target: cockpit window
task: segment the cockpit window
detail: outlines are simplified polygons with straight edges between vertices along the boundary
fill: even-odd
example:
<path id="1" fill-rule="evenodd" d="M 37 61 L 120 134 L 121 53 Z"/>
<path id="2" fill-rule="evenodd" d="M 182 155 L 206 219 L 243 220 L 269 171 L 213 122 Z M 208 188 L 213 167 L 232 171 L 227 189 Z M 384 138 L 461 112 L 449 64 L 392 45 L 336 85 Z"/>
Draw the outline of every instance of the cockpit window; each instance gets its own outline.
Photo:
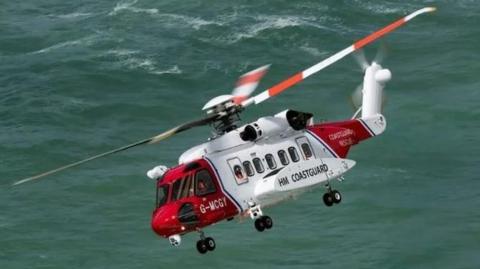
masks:
<path id="1" fill-rule="evenodd" d="M 193 181 L 192 176 L 191 174 L 186 176 L 182 179 L 179 179 L 174 182 L 173 185 L 171 200 L 172 201 L 180 200 L 180 199 L 194 195 L 193 194 Z"/>
<path id="2" fill-rule="evenodd" d="M 214 193 L 216 190 L 215 186 L 209 172 L 207 170 L 203 169 L 197 172 L 195 176 L 195 195 L 199 196 L 203 196 L 212 193 Z"/>
<path id="3" fill-rule="evenodd" d="M 171 200 L 173 201 L 177 200 L 177 198 L 179 195 L 181 188 L 181 186 L 183 182 L 184 181 L 180 179 L 176 179 L 178 180 L 175 180 L 172 186 L 172 191 Z"/>
<path id="4" fill-rule="evenodd" d="M 161 207 L 163 205 L 167 202 L 168 196 L 169 185 L 164 185 L 157 188 L 157 194 L 156 201 L 157 207 Z"/>

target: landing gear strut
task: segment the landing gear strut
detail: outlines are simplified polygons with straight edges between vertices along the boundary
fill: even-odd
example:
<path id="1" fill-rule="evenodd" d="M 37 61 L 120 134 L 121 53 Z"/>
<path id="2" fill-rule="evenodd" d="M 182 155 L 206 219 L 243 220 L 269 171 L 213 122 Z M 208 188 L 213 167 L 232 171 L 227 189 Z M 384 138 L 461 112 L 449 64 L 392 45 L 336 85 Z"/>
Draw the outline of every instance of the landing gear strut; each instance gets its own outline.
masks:
<path id="1" fill-rule="evenodd" d="M 338 204 L 341 202 L 342 198 L 342 197 L 339 191 L 336 190 L 332 190 L 330 184 L 327 183 L 327 191 L 323 196 L 323 200 L 326 206 L 330 207 L 331 206 L 334 204 Z"/>
<path id="2" fill-rule="evenodd" d="M 216 248 L 216 244 L 213 238 L 209 237 L 205 237 L 203 232 L 201 230 L 200 232 L 200 240 L 198 241 L 197 242 L 196 246 L 199 253 L 204 254 L 208 251 L 212 251 Z"/>

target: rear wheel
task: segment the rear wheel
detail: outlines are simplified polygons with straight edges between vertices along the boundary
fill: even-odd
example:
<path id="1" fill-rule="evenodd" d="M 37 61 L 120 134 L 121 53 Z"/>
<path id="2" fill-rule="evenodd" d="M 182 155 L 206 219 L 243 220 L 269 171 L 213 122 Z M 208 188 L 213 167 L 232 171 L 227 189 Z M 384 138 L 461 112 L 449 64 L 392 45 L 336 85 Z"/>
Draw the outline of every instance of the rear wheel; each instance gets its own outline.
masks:
<path id="1" fill-rule="evenodd" d="M 325 204 L 325 205 L 329 207 L 333 205 L 334 201 L 334 197 L 333 197 L 332 193 L 328 192 L 323 195 L 323 200 Z"/>
<path id="2" fill-rule="evenodd" d="M 273 223 L 272 219 L 268 216 L 264 216 L 263 219 L 265 226 L 266 229 L 271 229 L 273 225 Z"/>
<path id="3" fill-rule="evenodd" d="M 333 202 L 336 204 L 340 203 L 342 199 L 342 197 L 339 191 L 335 190 L 333 190 L 331 194 L 333 198 Z"/>

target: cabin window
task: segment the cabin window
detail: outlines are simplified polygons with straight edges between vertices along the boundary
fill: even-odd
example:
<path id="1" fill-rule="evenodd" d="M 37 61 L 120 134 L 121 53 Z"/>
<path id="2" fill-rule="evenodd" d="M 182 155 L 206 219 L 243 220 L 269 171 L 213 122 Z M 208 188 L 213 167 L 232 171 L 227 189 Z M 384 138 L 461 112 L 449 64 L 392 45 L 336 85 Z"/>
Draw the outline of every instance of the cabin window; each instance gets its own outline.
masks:
<path id="1" fill-rule="evenodd" d="M 294 147 L 289 147 L 288 150 L 290 156 L 293 162 L 297 162 L 299 161 L 299 157 L 297 149 Z"/>
<path id="2" fill-rule="evenodd" d="M 164 185 L 157 188 L 157 200 L 156 198 L 157 203 L 157 207 L 160 207 L 166 203 L 168 198 L 169 185 Z"/>
<path id="3" fill-rule="evenodd" d="M 181 199 L 192 196 L 194 192 L 193 189 L 193 180 L 191 175 L 189 175 L 180 180 L 178 180 L 173 184 L 172 197 L 172 201 L 180 200 Z"/>
<path id="4" fill-rule="evenodd" d="M 248 178 L 244 170 L 244 166 L 241 161 L 237 158 L 232 158 L 227 161 L 230 167 L 237 184 L 239 185 L 248 182 Z"/>
<path id="5" fill-rule="evenodd" d="M 265 157 L 265 159 L 269 168 L 271 169 L 275 169 L 277 166 L 276 162 L 273 155 L 271 154 L 267 154 Z"/>
<path id="6" fill-rule="evenodd" d="M 200 196 L 201 196 L 216 192 L 216 189 L 212 178 L 210 174 L 207 170 L 203 169 L 198 171 L 195 176 L 195 195 Z"/>
<path id="7" fill-rule="evenodd" d="M 251 177 L 252 176 L 254 176 L 254 172 L 255 173 L 253 169 L 252 165 L 250 161 L 244 161 L 243 164 L 244 169 L 247 175 Z"/>
<path id="8" fill-rule="evenodd" d="M 244 178 L 246 176 L 243 173 L 243 171 L 240 165 L 235 165 L 234 168 L 234 173 L 236 178 L 240 180 Z"/>
<path id="9" fill-rule="evenodd" d="M 278 150 L 278 155 L 281 163 L 285 166 L 289 164 L 289 160 L 287 155 L 285 151 L 284 150 L 280 150 L 279 152 Z"/>
<path id="10" fill-rule="evenodd" d="M 259 159 L 261 158 L 255 158 L 252 160 L 256 171 L 258 172 L 256 173 L 262 173 L 264 172 L 264 168 L 261 160 Z"/>
<path id="11" fill-rule="evenodd" d="M 311 158 L 313 155 L 312 151 L 309 145 L 310 144 L 304 143 L 300 145 L 302 146 L 301 147 L 305 157 L 307 159 Z"/>
<path id="12" fill-rule="evenodd" d="M 307 160 L 311 158 L 314 158 L 315 156 L 311 146 L 308 140 L 305 136 L 301 136 L 296 139 L 296 142 L 297 144 L 301 150 L 302 155 L 305 160 Z"/>

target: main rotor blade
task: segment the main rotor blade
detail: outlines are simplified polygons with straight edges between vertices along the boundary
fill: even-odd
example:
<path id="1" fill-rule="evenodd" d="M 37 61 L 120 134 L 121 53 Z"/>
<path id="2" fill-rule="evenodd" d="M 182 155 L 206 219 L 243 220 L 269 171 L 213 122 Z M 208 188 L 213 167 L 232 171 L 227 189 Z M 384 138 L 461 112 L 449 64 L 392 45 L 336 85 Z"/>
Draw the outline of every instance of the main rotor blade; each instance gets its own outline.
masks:
<path id="1" fill-rule="evenodd" d="M 234 104 L 241 104 L 245 100 L 254 92 L 263 76 L 266 74 L 270 65 L 265 65 L 240 76 L 237 82 L 236 87 L 231 94 L 234 96 Z"/>
<path id="2" fill-rule="evenodd" d="M 436 11 L 436 8 L 432 7 L 425 7 L 410 14 L 369 35 L 359 40 L 353 44 L 322 61 L 310 67 L 303 71 L 298 73 L 279 83 L 261 93 L 242 102 L 242 106 L 247 106 L 253 103 L 258 104 L 268 99 L 269 98 L 277 95 L 294 85 L 302 81 L 306 78 L 314 74 L 327 67 L 353 52 L 361 48 L 396 29 L 420 14 Z"/>
<path id="3" fill-rule="evenodd" d="M 198 120 L 197 120 L 180 125 L 162 133 L 153 137 L 141 140 L 128 145 L 117 148 L 85 159 L 63 166 L 40 174 L 16 181 L 13 185 L 18 185 L 50 175 L 82 164 L 90 161 L 116 153 L 138 146 L 146 144 L 153 144 L 179 133 L 194 127 L 209 124 L 221 116 L 218 114 L 214 114 L 208 117 Z"/>

